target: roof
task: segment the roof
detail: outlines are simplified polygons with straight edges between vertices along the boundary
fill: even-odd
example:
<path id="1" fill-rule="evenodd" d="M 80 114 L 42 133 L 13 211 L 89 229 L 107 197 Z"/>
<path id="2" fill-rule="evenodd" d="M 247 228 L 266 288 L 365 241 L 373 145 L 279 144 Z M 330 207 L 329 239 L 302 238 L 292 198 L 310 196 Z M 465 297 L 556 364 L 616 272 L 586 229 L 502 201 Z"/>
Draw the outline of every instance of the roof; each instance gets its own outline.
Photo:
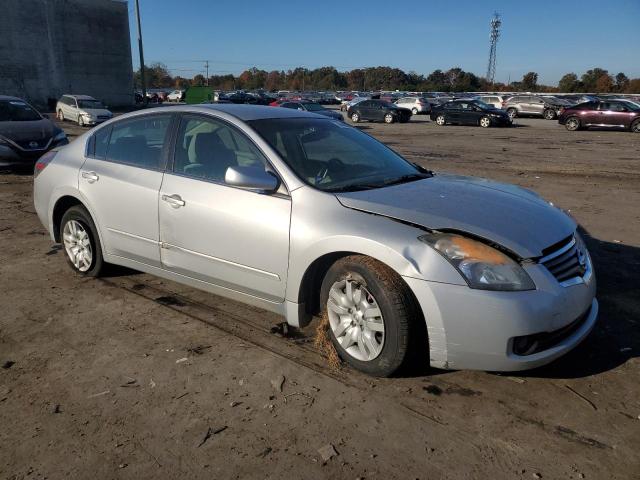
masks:
<path id="1" fill-rule="evenodd" d="M 243 121 L 277 118 L 298 118 L 302 117 L 315 118 L 321 118 L 326 119 L 327 117 L 304 111 L 275 107 L 240 104 L 203 104 L 201 105 L 193 105 L 188 109 L 192 111 L 193 108 L 207 110 L 215 110 L 229 114 Z"/>
<path id="2" fill-rule="evenodd" d="M 0 100 L 17 101 L 26 102 L 26 101 L 18 97 L 4 95 L 0 95 Z"/>
<path id="3" fill-rule="evenodd" d="M 71 97 L 76 99 L 79 100 L 95 100 L 95 98 L 88 95 L 84 95 L 68 94 L 64 94 L 63 96 Z"/>

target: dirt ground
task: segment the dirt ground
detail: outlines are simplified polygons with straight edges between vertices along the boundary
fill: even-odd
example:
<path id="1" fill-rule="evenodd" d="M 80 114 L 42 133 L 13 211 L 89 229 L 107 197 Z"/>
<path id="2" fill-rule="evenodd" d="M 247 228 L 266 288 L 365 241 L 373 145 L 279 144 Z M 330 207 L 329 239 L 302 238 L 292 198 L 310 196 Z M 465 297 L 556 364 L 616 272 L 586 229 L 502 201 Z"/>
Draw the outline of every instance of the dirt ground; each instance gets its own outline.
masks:
<path id="1" fill-rule="evenodd" d="M 371 379 L 346 368 L 332 372 L 311 344 L 312 328 L 283 337 L 277 316 L 144 274 L 120 270 L 103 279 L 85 279 L 71 272 L 59 247 L 52 244 L 33 211 L 31 175 L 4 172 L 0 178 L 0 479 L 85 478 L 141 479 L 152 478 L 264 479 L 268 478 L 489 479 L 640 479 L 640 134 L 607 131 L 567 132 L 555 122 L 519 118 L 517 128 L 488 130 L 470 127 L 438 127 L 422 116 L 405 125 L 361 124 L 362 128 L 411 159 L 435 170 L 488 177 L 533 189 L 572 213 L 589 234 L 588 242 L 595 263 L 601 309 L 599 324 L 587 340 L 569 355 L 544 368 L 515 375 L 468 371 L 448 372 L 421 366 L 397 379 Z M 325 450 L 334 456 L 323 461 Z M 64 125 L 71 134 L 79 129 Z"/>

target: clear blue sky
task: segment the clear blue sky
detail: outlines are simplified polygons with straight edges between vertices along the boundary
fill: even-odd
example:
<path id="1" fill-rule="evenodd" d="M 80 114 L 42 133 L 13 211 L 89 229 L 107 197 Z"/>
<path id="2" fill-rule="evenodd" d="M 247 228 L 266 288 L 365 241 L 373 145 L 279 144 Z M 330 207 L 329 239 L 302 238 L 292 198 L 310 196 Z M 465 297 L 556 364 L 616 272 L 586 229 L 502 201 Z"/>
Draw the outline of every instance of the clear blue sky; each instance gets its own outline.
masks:
<path id="1" fill-rule="evenodd" d="M 502 0 L 458 0 L 386 1 L 282 0 L 278 1 L 234 0 L 140 0 L 145 56 L 145 63 L 163 62 L 175 73 L 187 77 L 203 72 L 203 60 L 210 60 L 209 73 L 238 73 L 253 66 L 267 70 L 331 65 L 341 70 L 367 66 L 390 66 L 425 74 L 435 70 L 458 66 L 465 70 L 484 76 L 488 57 L 489 21 L 495 10 L 504 19 L 497 52 L 497 81 L 518 80 L 531 69 L 539 73 L 539 83 L 555 84 L 564 73 L 573 72 L 580 74 L 592 67 L 603 67 L 613 74 L 622 71 L 632 78 L 640 77 L 640 0 L 538 0 L 534 1 Z M 129 4 L 134 68 L 138 68 L 139 62 L 133 0 Z"/>

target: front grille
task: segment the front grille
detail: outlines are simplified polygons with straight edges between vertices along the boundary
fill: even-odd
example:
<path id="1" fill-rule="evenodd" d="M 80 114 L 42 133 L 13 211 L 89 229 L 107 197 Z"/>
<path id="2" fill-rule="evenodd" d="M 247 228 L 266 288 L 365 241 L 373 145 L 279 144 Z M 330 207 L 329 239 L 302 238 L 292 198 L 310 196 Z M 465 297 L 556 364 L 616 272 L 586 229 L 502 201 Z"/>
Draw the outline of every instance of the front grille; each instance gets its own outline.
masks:
<path id="1" fill-rule="evenodd" d="M 540 261 L 559 282 L 563 282 L 578 277 L 582 277 L 586 271 L 586 261 L 585 263 L 586 252 L 580 251 L 577 245 L 575 237 L 571 236 L 567 241 L 560 245 L 552 252 L 543 257 Z"/>

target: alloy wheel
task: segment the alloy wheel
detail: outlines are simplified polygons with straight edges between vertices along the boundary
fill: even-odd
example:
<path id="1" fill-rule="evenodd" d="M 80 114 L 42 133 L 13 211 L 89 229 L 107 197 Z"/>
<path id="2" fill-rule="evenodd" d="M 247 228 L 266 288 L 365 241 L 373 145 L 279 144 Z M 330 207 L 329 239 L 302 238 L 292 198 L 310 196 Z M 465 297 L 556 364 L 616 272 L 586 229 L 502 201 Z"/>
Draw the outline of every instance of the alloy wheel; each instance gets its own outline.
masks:
<path id="1" fill-rule="evenodd" d="M 441 126 L 445 125 L 446 121 L 444 116 L 442 115 L 440 115 L 436 117 L 436 121 L 437 125 Z"/>
<path id="2" fill-rule="evenodd" d="M 516 116 L 517 115 L 517 111 L 514 109 L 509 109 L 507 112 L 508 116 L 513 120 Z"/>
<path id="3" fill-rule="evenodd" d="M 78 124 L 80 127 L 84 127 L 84 121 L 82 116 L 80 114 L 78 117 Z"/>
<path id="4" fill-rule="evenodd" d="M 83 225 L 79 222 L 75 220 L 69 220 L 65 225 L 63 231 L 63 243 L 67 254 L 73 265 L 81 272 L 86 272 L 91 266 L 93 258 L 93 254 L 89 234 Z"/>
<path id="5" fill-rule="evenodd" d="M 355 123 L 357 123 L 359 120 L 359 115 L 357 113 L 353 113 L 351 116 L 352 121 Z"/>
<path id="6" fill-rule="evenodd" d="M 578 119 L 574 118 L 569 118 L 566 122 L 566 126 L 567 130 L 574 131 L 578 129 L 579 127 L 579 123 Z"/>
<path id="7" fill-rule="evenodd" d="M 344 279 L 333 284 L 329 292 L 329 297 L 327 301 L 327 310 L 330 327 L 337 341 L 345 352 L 356 359 L 362 361 L 371 361 L 379 356 L 383 349 L 385 337 L 385 330 L 384 321 L 380 307 L 375 299 L 365 286 L 352 280 Z"/>
<path id="8" fill-rule="evenodd" d="M 484 128 L 486 128 L 490 126 L 490 119 L 487 117 L 482 117 L 480 120 L 480 126 Z"/>
<path id="9" fill-rule="evenodd" d="M 385 123 L 389 123 L 387 124 L 393 123 L 393 115 L 389 113 L 385 115 L 384 119 Z"/>
<path id="10" fill-rule="evenodd" d="M 413 108 L 412 110 L 412 114 L 415 115 L 419 114 L 418 113 L 418 112 L 417 108 Z"/>
<path id="11" fill-rule="evenodd" d="M 635 121 L 631 126 L 631 131 L 636 133 L 640 133 L 640 121 Z"/>
<path id="12" fill-rule="evenodd" d="M 552 120 L 555 118 L 555 114 L 553 110 L 546 110 L 544 114 L 544 118 L 548 120 Z"/>

